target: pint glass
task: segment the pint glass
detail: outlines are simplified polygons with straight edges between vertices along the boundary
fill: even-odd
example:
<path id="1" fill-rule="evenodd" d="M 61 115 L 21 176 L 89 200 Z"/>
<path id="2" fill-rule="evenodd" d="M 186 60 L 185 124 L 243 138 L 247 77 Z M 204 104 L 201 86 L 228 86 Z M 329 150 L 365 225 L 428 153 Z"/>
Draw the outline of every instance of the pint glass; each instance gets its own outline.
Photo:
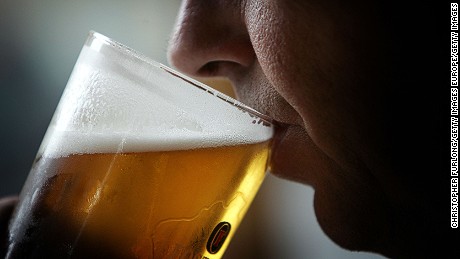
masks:
<path id="1" fill-rule="evenodd" d="M 6 258 L 220 258 L 224 252 L 254 197 L 265 176 L 273 129 L 270 119 L 245 105 L 146 57 L 127 47 L 95 32 L 89 33 L 43 141 L 21 194 L 19 203 L 9 227 L 9 245 Z"/>

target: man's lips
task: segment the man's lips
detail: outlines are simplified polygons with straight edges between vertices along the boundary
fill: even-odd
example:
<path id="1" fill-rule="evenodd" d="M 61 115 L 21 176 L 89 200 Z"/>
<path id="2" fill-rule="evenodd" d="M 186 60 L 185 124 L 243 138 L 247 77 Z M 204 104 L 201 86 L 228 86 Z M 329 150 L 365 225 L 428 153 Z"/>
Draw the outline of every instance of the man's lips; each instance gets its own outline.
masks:
<path id="1" fill-rule="evenodd" d="M 289 127 L 289 124 L 282 123 L 277 121 L 273 121 L 273 124 L 275 128 L 275 132 L 274 136 L 272 140 L 271 157 L 272 158 L 276 157 L 279 146 L 281 145 L 284 138 Z"/>
<path id="2" fill-rule="evenodd" d="M 273 123 L 275 130 L 275 132 L 273 140 L 274 145 L 280 141 L 281 141 L 285 134 L 289 126 L 289 124 L 282 123 L 278 121 L 274 120 Z"/>
<path id="3" fill-rule="evenodd" d="M 318 149 L 311 140 L 303 127 L 296 124 L 285 124 L 277 122 L 275 128 L 275 135 L 273 139 L 269 167 L 272 174 L 282 178 L 303 183 L 315 187 L 318 176 L 318 171 L 314 168 L 318 165 L 323 166 L 321 165 L 322 157 Z"/>

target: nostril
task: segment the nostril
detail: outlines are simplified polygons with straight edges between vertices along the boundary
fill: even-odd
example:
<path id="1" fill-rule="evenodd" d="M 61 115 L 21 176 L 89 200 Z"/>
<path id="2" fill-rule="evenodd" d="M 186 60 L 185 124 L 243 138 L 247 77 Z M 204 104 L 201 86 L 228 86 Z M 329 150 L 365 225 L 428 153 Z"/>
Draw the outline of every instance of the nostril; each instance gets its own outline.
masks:
<path id="1" fill-rule="evenodd" d="M 210 61 L 201 67 L 198 71 L 198 75 L 201 76 L 207 77 L 218 76 L 219 66 L 220 61 Z"/>
<path id="2" fill-rule="evenodd" d="M 195 74 L 200 77 L 230 77 L 235 74 L 239 73 L 238 71 L 244 70 L 246 66 L 244 66 L 240 63 L 228 60 L 213 60 L 215 61 L 210 61 L 197 70 Z"/>

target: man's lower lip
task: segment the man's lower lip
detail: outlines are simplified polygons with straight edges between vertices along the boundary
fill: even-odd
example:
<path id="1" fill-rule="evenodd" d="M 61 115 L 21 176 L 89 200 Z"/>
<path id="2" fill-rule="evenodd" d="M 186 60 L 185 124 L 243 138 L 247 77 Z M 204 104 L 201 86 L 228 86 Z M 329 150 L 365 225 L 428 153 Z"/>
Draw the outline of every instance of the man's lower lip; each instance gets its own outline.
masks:
<path id="1" fill-rule="evenodd" d="M 271 155 L 272 159 L 276 155 L 278 148 L 281 144 L 281 143 L 285 136 L 288 129 L 289 125 L 282 123 L 276 122 L 276 120 L 274 124 L 275 126 L 275 137 L 274 135 L 272 142 Z"/>

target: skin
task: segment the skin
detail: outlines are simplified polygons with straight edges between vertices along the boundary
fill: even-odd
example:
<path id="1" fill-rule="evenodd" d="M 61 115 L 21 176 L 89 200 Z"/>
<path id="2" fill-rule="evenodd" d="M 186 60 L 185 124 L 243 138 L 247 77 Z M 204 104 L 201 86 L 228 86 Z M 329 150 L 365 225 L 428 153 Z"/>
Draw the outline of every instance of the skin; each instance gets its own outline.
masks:
<path id="1" fill-rule="evenodd" d="M 199 77 L 226 77 L 231 80 L 238 98 L 243 102 L 270 116 L 276 121 L 277 129 L 271 163 L 271 173 L 283 178 L 310 185 L 315 189 L 314 206 L 318 222 L 326 234 L 335 242 L 346 249 L 376 252 L 392 258 L 419 258 L 440 251 L 441 247 L 433 245 L 430 240 L 441 235 L 438 231 L 444 227 L 440 223 L 438 190 L 432 184 L 435 178 L 421 176 L 420 171 L 434 176 L 440 165 L 439 151 L 440 143 L 439 134 L 429 134 L 439 129 L 439 109 L 436 104 L 439 97 L 418 87 L 422 85 L 434 85 L 436 77 L 426 62 L 435 58 L 438 53 L 429 50 L 436 42 L 436 37 L 423 37 L 414 45 L 412 39 L 413 35 L 432 35 L 435 31 L 432 20 L 418 18 L 430 15 L 430 6 L 418 5 L 409 9 L 365 1 L 225 0 L 191 0 L 183 2 L 170 43 L 169 58 L 172 65 L 186 74 Z M 412 27 L 414 18 L 419 22 Z M 414 125 L 424 126 L 417 129 Z"/>
<path id="2" fill-rule="evenodd" d="M 422 188 L 430 185 L 430 178 L 418 177 L 419 170 L 435 171 L 440 164 L 438 158 L 439 137 L 416 139 L 413 130 L 413 121 L 428 121 L 424 132 L 434 132 L 437 128 L 438 109 L 433 103 L 436 97 L 433 93 L 406 90 L 418 85 L 431 83 L 430 71 L 423 64 L 435 57 L 424 51 L 422 56 L 412 52 L 429 47 L 433 39 L 418 42 L 418 47 L 413 45 L 406 31 L 417 33 L 417 27 L 410 26 L 412 19 L 411 14 L 429 12 L 429 6 L 407 9 L 362 1 L 295 1 L 273 0 L 221 1 L 192 0 L 183 2 L 170 45 L 169 54 L 170 62 L 178 69 L 192 76 L 203 77 L 222 76 L 230 79 L 240 100 L 275 119 L 278 127 L 272 158 L 271 172 L 277 176 L 310 185 L 315 189 L 314 208 L 320 225 L 327 235 L 340 246 L 352 250 L 372 251 L 391 257 L 425 256 L 439 248 L 429 244 L 425 237 L 437 233 L 436 197 Z M 421 211 L 425 212 L 426 218 L 419 217 Z M 415 106 L 421 115 L 412 112 Z M 423 79 L 413 75 L 425 75 Z M 434 27 L 427 24 L 428 31 Z M 424 99 L 423 107 L 418 103 Z"/>

